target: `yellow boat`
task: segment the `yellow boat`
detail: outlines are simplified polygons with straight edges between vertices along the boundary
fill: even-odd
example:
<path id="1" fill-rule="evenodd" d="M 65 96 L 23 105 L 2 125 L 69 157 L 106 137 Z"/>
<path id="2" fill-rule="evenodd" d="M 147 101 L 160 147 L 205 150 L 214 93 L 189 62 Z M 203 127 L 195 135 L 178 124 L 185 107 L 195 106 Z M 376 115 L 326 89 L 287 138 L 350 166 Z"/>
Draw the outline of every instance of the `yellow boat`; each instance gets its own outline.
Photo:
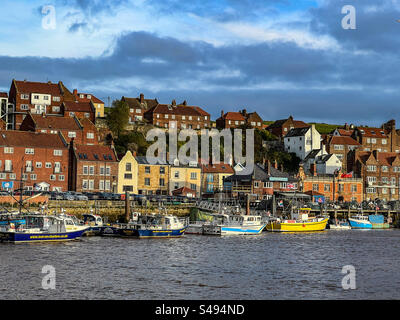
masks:
<path id="1" fill-rule="evenodd" d="M 279 218 L 275 221 L 271 221 L 267 224 L 266 229 L 267 231 L 276 232 L 312 232 L 321 231 L 325 230 L 329 217 L 308 217 L 308 213 L 302 213 L 310 210 L 304 209 L 300 209 L 300 214 L 296 216 L 292 220 L 288 219 L 280 220 Z"/>

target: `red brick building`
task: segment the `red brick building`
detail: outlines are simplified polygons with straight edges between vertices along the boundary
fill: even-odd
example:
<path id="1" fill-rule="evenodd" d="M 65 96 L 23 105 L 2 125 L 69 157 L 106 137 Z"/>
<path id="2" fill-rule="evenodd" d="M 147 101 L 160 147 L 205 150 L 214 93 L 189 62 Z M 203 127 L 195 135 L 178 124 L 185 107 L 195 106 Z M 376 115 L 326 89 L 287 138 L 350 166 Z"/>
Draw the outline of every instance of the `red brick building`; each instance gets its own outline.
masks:
<path id="1" fill-rule="evenodd" d="M 93 106 L 95 109 L 95 117 L 104 117 L 104 102 L 92 94 L 91 94 L 79 92 L 75 88 L 73 91 L 73 95 L 75 96 L 75 100 L 79 102 L 84 102 L 89 103 L 87 102 L 92 102 Z"/>
<path id="2" fill-rule="evenodd" d="M 292 116 L 288 116 L 290 117 L 288 119 L 284 119 L 278 120 L 274 122 L 267 127 L 267 130 L 274 135 L 278 137 L 282 138 L 292 129 L 303 128 L 311 126 L 307 124 L 302 121 L 294 120 Z"/>
<path id="3" fill-rule="evenodd" d="M 157 99 L 146 99 L 144 98 L 144 94 L 141 93 L 139 98 L 134 98 L 122 97 L 121 100 L 127 103 L 129 107 L 129 122 L 132 123 L 139 121 L 144 121 L 144 113 L 148 110 L 158 105 L 158 103 Z"/>
<path id="4" fill-rule="evenodd" d="M 263 129 L 263 121 L 261 117 L 259 116 L 257 112 L 247 113 L 247 111 L 248 110 L 244 109 L 239 112 L 243 115 L 244 119 L 245 117 L 246 124 L 254 128 L 261 129 L 259 130 Z"/>
<path id="5" fill-rule="evenodd" d="M 9 102 L 13 105 L 12 109 L 7 111 L 8 125 L 7 123 L 8 129 L 19 129 L 20 126 L 23 120 L 29 111 L 33 114 L 44 114 L 62 115 L 63 113 L 61 106 L 64 102 L 71 102 L 75 100 L 75 98 L 71 92 L 67 89 L 61 81 L 56 84 L 51 82 L 43 83 L 39 82 L 19 81 L 13 79 L 12 82 L 9 94 Z"/>
<path id="6" fill-rule="evenodd" d="M 222 109 L 221 113 L 221 117 L 219 117 L 216 121 L 216 127 L 219 129 L 223 129 L 236 128 L 238 127 L 246 124 L 246 118 L 239 112 L 228 112 L 224 114 L 224 112 Z"/>
<path id="7" fill-rule="evenodd" d="M 174 99 L 170 105 L 163 104 L 159 104 L 145 112 L 144 116 L 147 121 L 155 126 L 165 128 L 169 128 L 170 122 L 174 123 L 175 128 L 180 129 L 199 129 L 210 128 L 210 114 L 205 111 L 197 106 L 188 106 L 185 100 L 182 104 L 177 105 Z"/>
<path id="8" fill-rule="evenodd" d="M 349 136 L 334 136 L 326 137 L 325 144 L 326 150 L 328 154 L 335 154 L 342 163 L 342 171 L 346 172 L 351 170 L 353 165 L 354 159 L 353 159 L 351 151 L 356 150 L 362 146 L 355 140 Z"/>
<path id="9" fill-rule="evenodd" d="M 113 146 L 91 145 L 78 145 L 72 140 L 70 144 L 69 152 L 70 156 L 69 169 L 69 189 L 74 191 L 83 192 L 117 192 L 118 174 L 118 160 Z"/>
<path id="10" fill-rule="evenodd" d="M 72 117 L 76 116 L 79 119 L 88 118 L 91 122 L 95 123 L 95 109 L 94 105 L 92 101 L 85 102 L 73 101 L 67 101 L 62 103 L 61 107 L 62 113 L 65 117 Z"/>
<path id="11" fill-rule="evenodd" d="M 14 189 L 20 188 L 20 179 L 24 180 L 24 185 L 25 189 L 32 190 L 36 187 L 41 190 L 56 191 L 68 191 L 68 146 L 61 134 L 54 134 L 20 131 L 0 131 L 0 182 L 14 182 Z"/>
<path id="12" fill-rule="evenodd" d="M 79 119 L 75 116 L 71 117 L 65 117 L 45 115 L 46 114 L 39 115 L 28 113 L 21 125 L 20 130 L 25 131 L 29 131 L 45 133 L 58 134 L 60 131 L 68 144 L 73 137 L 76 143 L 85 145 L 86 144 L 92 145 L 94 144 L 98 144 L 98 136 L 97 129 L 93 123 L 87 118 Z"/>

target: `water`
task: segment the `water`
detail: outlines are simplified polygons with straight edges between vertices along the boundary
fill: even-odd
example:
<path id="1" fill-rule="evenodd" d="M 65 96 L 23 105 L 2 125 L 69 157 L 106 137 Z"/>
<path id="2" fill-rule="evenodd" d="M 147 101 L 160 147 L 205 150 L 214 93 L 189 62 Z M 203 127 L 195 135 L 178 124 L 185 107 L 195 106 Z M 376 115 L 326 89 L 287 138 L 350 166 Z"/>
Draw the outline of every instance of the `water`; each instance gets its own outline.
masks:
<path id="1" fill-rule="evenodd" d="M 236 236 L 220 237 L 187 235 L 179 239 L 127 239 L 92 237 L 73 242 L 42 244 L 0 244 L 0 299 L 173 299 L 216 299 L 250 300 L 269 299 L 400 299 L 400 263 L 398 257 L 400 250 L 400 229 L 386 230 L 374 230 L 326 231 L 321 233 L 293 234 L 264 233 L 259 236 Z M 53 265 L 56 271 L 56 290 L 46 290 L 42 289 L 42 268 L 46 265 Z M 353 265 L 356 271 L 356 290 L 344 290 L 341 284 L 344 276 L 341 272 L 344 265 Z"/>

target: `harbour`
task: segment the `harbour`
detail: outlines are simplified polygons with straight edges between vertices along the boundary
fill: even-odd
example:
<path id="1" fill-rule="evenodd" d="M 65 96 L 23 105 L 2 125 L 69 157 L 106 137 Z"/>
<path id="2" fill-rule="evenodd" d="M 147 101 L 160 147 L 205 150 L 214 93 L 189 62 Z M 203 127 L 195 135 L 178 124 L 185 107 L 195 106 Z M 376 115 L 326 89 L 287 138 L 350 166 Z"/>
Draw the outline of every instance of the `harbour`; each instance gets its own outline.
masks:
<path id="1" fill-rule="evenodd" d="M 181 238 L 159 239 L 146 239 L 103 237 L 84 237 L 77 241 L 70 242 L 35 244 L 0 244 L 0 289 L 0 299 L 133 299 L 137 300 L 170 299 L 236 299 L 240 296 L 242 300 L 287 299 L 399 299 L 399 259 L 393 259 L 399 252 L 400 229 L 384 230 L 351 230 L 343 232 L 328 230 L 316 233 L 293 234 L 264 232 L 258 236 L 230 236 L 224 237 L 185 235 Z M 42 290 L 41 285 L 43 276 L 41 272 L 43 265 L 53 265 L 56 271 L 56 290 Z M 356 290 L 344 290 L 341 283 L 344 276 L 341 272 L 344 265 L 354 265 L 356 272 Z"/>

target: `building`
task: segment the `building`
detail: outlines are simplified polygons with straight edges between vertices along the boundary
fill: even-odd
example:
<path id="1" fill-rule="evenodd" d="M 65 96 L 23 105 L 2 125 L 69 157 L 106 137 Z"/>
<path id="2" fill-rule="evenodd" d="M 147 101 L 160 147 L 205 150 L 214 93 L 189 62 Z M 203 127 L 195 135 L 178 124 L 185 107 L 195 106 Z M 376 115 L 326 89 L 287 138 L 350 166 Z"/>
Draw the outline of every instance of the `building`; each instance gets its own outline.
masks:
<path id="1" fill-rule="evenodd" d="M 166 162 L 161 162 L 156 158 L 156 164 L 150 164 L 146 156 L 138 156 L 135 157 L 138 164 L 138 194 L 145 195 L 168 195 L 170 188 L 169 183 L 170 175 L 169 164 Z"/>
<path id="2" fill-rule="evenodd" d="M 338 159 L 342 162 L 342 168 L 345 173 L 352 169 L 354 158 L 348 155 L 353 154 L 350 152 L 355 150 L 361 146 L 360 143 L 355 140 L 351 137 L 347 135 L 332 135 L 326 139 L 325 145 L 327 153 L 331 154 L 335 154 Z"/>
<path id="3" fill-rule="evenodd" d="M 310 125 L 312 126 L 292 129 L 285 135 L 284 140 L 284 147 L 286 152 L 291 153 L 295 153 L 303 161 L 309 153 L 313 150 L 318 150 L 326 148 L 322 144 L 321 136 L 319 132 L 315 129 L 315 125 Z"/>
<path id="4" fill-rule="evenodd" d="M 400 155 L 395 152 L 380 152 L 375 150 L 373 151 L 356 151 L 355 154 L 354 174 L 362 177 L 364 185 L 364 200 L 372 200 L 376 199 L 387 200 L 399 200 L 400 172 Z"/>
<path id="5" fill-rule="evenodd" d="M 66 101 L 68 102 L 63 102 L 61 106 L 62 114 L 66 117 L 72 117 L 76 116 L 79 119 L 88 118 L 91 122 L 95 123 L 96 116 L 95 115 L 96 110 L 94 105 L 92 101 L 85 102 L 73 101 Z"/>
<path id="6" fill-rule="evenodd" d="M 132 151 L 127 151 L 125 155 L 121 158 L 119 162 L 118 175 L 118 185 L 117 192 L 121 194 L 127 191 L 134 194 L 138 194 L 138 164 L 136 160 L 135 155 L 130 152 Z"/>
<path id="7" fill-rule="evenodd" d="M 271 124 L 267 127 L 267 130 L 274 135 L 280 138 L 283 138 L 291 129 L 305 128 L 311 126 L 302 121 L 296 120 L 294 120 L 292 116 L 288 116 L 290 117 L 286 119 L 277 120 Z"/>
<path id="8" fill-rule="evenodd" d="M 118 160 L 113 146 L 93 145 L 77 145 L 73 138 L 70 143 L 69 150 L 70 159 L 69 160 L 69 190 L 80 192 L 111 192 L 116 193 L 118 184 Z"/>
<path id="9" fill-rule="evenodd" d="M 245 119 L 247 125 L 261 130 L 262 128 L 263 130 L 263 121 L 261 117 L 259 116 L 257 112 L 247 113 L 247 111 L 248 110 L 244 109 L 239 112 L 243 115 L 243 116 Z"/>
<path id="10" fill-rule="evenodd" d="M 4 182 L 12 182 L 14 190 L 20 188 L 20 180 L 23 179 L 23 185 L 26 190 L 61 191 L 68 191 L 68 147 L 67 143 L 61 134 L 54 134 L 8 130 L 10 131 L 0 131 L 0 180 Z"/>
<path id="11" fill-rule="evenodd" d="M 215 193 L 222 192 L 224 189 L 224 179 L 234 174 L 235 172 L 231 165 L 225 163 L 221 163 L 217 164 L 210 163 L 210 164 L 201 164 L 202 176 L 202 194 L 207 196 L 207 194 L 211 195 Z"/>
<path id="12" fill-rule="evenodd" d="M 270 199 L 275 192 L 285 192 L 298 190 L 298 179 L 285 172 L 278 170 L 276 162 L 273 167 L 268 161 L 263 164 L 255 164 L 253 173 L 249 175 L 234 174 L 224 179 L 224 191 L 228 193 L 233 197 L 240 197 L 248 194 L 253 197 L 259 199 Z"/>
<path id="13" fill-rule="evenodd" d="M 99 139 L 97 129 L 93 123 L 88 119 L 84 118 L 80 120 L 74 115 L 73 117 L 63 117 L 43 114 L 41 115 L 28 113 L 20 126 L 20 130 L 45 133 L 58 134 L 60 131 L 68 144 L 73 139 L 75 139 L 75 143 L 88 145 L 99 144 Z"/>
<path id="14" fill-rule="evenodd" d="M 228 112 L 224 114 L 224 112 L 222 109 L 221 113 L 221 117 L 216 120 L 216 127 L 219 129 L 225 129 L 236 128 L 238 127 L 246 124 L 246 118 L 239 112 Z"/>
<path id="15" fill-rule="evenodd" d="M 4 92 L 0 92 L 0 118 L 5 124 L 5 128 L 3 129 L 7 129 L 8 115 L 8 110 L 9 106 L 8 99 L 8 93 Z M 12 110 L 12 105 L 11 108 Z M 3 123 L 2 125 L 4 126 Z"/>
<path id="16" fill-rule="evenodd" d="M 333 201 L 350 202 L 355 201 L 360 203 L 363 199 L 363 180 L 360 178 L 341 178 L 340 172 L 336 175 L 332 174 L 324 175 L 307 175 L 300 166 L 299 173 L 299 180 L 300 190 L 304 193 L 314 196 L 323 196 L 325 201 Z"/>
<path id="17" fill-rule="evenodd" d="M 195 106 L 188 106 L 185 100 L 182 104 L 177 105 L 174 99 L 171 104 L 158 104 L 145 112 L 144 117 L 148 122 L 155 126 L 168 129 L 171 123 L 171 128 L 182 129 L 201 129 L 210 128 L 210 114 L 199 107 Z"/>
<path id="18" fill-rule="evenodd" d="M 354 132 L 354 128 L 355 128 L 353 124 L 349 125 L 346 123 L 343 127 L 339 127 L 332 131 L 331 134 L 331 135 L 336 136 L 346 136 L 350 137 L 352 136 Z"/>
<path id="19" fill-rule="evenodd" d="M 64 85 L 61 81 L 57 83 L 48 82 L 46 83 L 39 82 L 19 81 L 13 79 L 9 93 L 9 102 L 11 105 L 7 111 L 7 129 L 18 130 L 23 120 L 29 111 L 33 114 L 38 114 L 61 115 L 64 113 L 60 106 L 65 102 L 71 102 L 75 101 L 75 97 Z"/>
<path id="20" fill-rule="evenodd" d="M 190 198 L 195 198 L 197 194 L 197 192 L 196 191 L 186 187 L 182 187 L 171 192 L 173 196 L 178 196 Z"/>
<path id="21" fill-rule="evenodd" d="M 190 189 L 193 194 L 194 191 L 194 197 L 200 197 L 202 192 L 201 187 L 201 169 L 197 162 L 193 163 L 189 163 L 189 165 L 184 165 L 180 164 L 178 159 L 174 159 L 176 160 L 171 164 L 169 170 L 170 170 L 169 189 L 171 195 L 175 190 L 182 189 L 181 191 L 184 192 Z"/>
<path id="22" fill-rule="evenodd" d="M 92 94 L 82 93 L 78 93 L 77 89 L 73 89 L 73 94 L 75 97 L 76 101 L 81 102 L 92 102 L 95 110 L 95 117 L 98 118 L 102 118 L 105 116 L 104 109 L 105 105 L 104 102 Z"/>
<path id="23" fill-rule="evenodd" d="M 143 94 L 142 92 L 138 98 L 121 97 L 121 101 L 122 101 L 127 103 L 129 107 L 129 121 L 130 123 L 134 123 L 140 121 L 140 122 L 144 121 L 144 113 L 148 110 L 158 105 L 158 103 L 157 99 L 145 99 Z"/>

